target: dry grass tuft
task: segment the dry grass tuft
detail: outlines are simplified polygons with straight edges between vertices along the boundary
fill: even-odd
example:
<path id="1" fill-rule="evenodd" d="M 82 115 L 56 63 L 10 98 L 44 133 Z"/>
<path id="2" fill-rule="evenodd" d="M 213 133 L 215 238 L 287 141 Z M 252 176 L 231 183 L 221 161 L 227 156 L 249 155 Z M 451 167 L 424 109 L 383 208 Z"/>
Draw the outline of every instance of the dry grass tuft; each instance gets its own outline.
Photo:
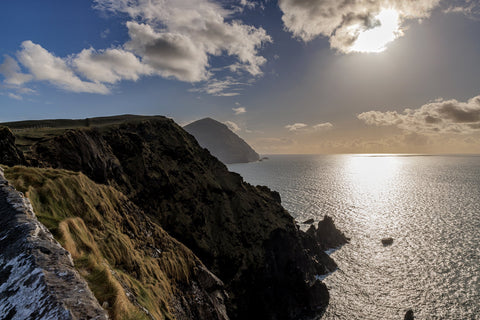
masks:
<path id="1" fill-rule="evenodd" d="M 169 304 L 177 289 L 178 284 L 189 282 L 198 259 L 188 249 L 173 239 L 162 229 L 153 223 L 121 193 L 111 187 L 94 183 L 83 174 L 63 170 L 34 168 L 18 166 L 4 168 L 6 178 L 20 191 L 24 192 L 30 199 L 39 220 L 49 228 L 59 242 L 72 254 L 76 267 L 88 282 L 98 301 L 106 307 L 113 320 L 150 319 L 137 304 L 148 310 L 155 319 L 173 319 Z M 131 300 L 127 297 L 126 290 L 133 294 L 136 298 Z"/>

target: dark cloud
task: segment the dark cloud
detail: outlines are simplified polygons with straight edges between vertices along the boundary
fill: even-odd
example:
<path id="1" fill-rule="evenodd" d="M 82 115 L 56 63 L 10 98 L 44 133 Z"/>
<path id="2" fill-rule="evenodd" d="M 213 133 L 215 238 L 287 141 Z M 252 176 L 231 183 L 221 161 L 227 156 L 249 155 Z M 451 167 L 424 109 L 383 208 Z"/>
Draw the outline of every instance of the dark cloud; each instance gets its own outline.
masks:
<path id="1" fill-rule="evenodd" d="M 475 101 L 472 101 L 472 105 L 466 105 L 460 104 L 456 101 L 452 101 L 452 102 L 442 105 L 438 108 L 438 112 L 446 118 L 454 122 L 459 123 L 467 123 L 476 122 L 480 121 L 480 105 L 476 104 L 478 108 L 475 108 Z"/>
<path id="2" fill-rule="evenodd" d="M 427 115 L 426 117 L 425 115 L 425 122 L 428 124 L 437 124 L 441 122 L 442 122 L 442 120 L 438 118 L 430 116 L 431 115 Z"/>
<path id="3" fill-rule="evenodd" d="M 158 33 L 149 25 L 129 21 L 127 26 L 131 40 L 125 44 L 125 48 L 135 53 L 143 58 L 143 62 L 152 67 L 158 73 L 166 77 L 174 77 L 183 81 L 195 82 L 207 79 L 208 55 L 203 51 L 199 51 L 190 38 L 181 34 L 163 32 Z"/>

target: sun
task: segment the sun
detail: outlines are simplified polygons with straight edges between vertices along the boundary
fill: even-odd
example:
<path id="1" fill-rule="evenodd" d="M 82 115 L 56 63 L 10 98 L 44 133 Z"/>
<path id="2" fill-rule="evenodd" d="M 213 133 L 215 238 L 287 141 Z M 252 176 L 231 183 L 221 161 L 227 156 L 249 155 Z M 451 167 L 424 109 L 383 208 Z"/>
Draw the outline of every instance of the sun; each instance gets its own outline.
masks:
<path id="1" fill-rule="evenodd" d="M 394 9 L 384 9 L 374 18 L 378 21 L 378 25 L 373 28 L 361 31 L 356 40 L 348 51 L 353 52 L 376 53 L 382 52 L 386 49 L 386 45 L 402 35 L 400 28 L 400 15 L 398 11 Z"/>

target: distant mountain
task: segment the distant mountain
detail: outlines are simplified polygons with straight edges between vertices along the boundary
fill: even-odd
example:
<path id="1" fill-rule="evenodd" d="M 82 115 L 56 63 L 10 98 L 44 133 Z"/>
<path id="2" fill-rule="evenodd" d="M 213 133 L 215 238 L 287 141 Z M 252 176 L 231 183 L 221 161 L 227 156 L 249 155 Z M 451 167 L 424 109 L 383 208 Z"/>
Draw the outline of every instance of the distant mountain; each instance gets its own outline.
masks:
<path id="1" fill-rule="evenodd" d="M 209 150 L 211 154 L 218 158 L 222 162 L 227 164 L 234 163 L 243 163 L 257 161 L 259 160 L 259 156 L 246 142 L 233 132 L 224 124 L 210 118 L 204 118 L 189 124 L 183 128 L 195 137 L 201 146 Z"/>

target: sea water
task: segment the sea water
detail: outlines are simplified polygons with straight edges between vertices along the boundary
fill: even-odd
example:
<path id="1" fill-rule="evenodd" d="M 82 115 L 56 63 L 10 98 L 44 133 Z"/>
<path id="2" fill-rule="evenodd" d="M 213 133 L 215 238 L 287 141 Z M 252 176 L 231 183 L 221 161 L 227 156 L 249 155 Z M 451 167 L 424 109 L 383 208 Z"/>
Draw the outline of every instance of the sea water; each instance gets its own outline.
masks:
<path id="1" fill-rule="evenodd" d="M 384 320 L 402 319 L 407 309 L 413 309 L 416 319 L 480 319 L 480 156 L 374 155 L 271 155 L 268 160 L 253 163 L 228 165 L 230 170 L 241 174 L 246 181 L 254 185 L 266 185 L 280 193 L 283 205 L 295 218 L 302 228 L 308 228 L 302 222 L 310 218 L 320 221 L 324 215 L 332 215 L 336 224 L 351 240 L 349 244 L 345 245 L 331 254 L 340 268 L 324 280 L 330 291 L 330 304 L 322 319 L 379 319 Z M 385 247 L 380 240 L 386 237 L 393 237 L 393 244 Z"/>

